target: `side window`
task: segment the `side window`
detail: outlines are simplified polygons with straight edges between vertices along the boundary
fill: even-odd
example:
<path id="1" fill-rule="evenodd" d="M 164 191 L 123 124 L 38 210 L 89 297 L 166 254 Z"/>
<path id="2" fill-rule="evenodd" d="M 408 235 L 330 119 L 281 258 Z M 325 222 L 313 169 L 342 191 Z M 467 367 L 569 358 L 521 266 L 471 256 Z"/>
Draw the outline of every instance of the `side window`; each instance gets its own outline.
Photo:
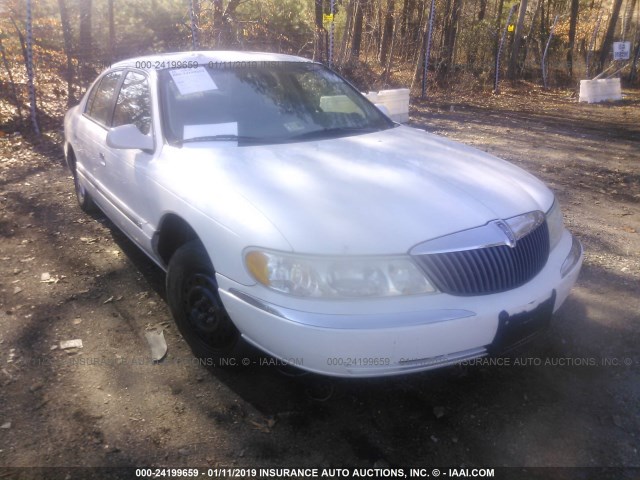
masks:
<path id="1" fill-rule="evenodd" d="M 114 113 L 113 123 L 113 127 L 128 124 L 133 124 L 145 135 L 149 134 L 151 127 L 151 102 L 150 93 L 147 80 L 144 75 L 134 72 L 128 72 L 122 85 L 117 101 Z"/>
<path id="2" fill-rule="evenodd" d="M 102 125 L 108 126 L 110 119 L 113 103 L 113 97 L 121 75 L 120 71 L 109 73 L 103 77 L 99 84 L 94 89 L 90 95 L 85 112 L 89 116 Z"/>

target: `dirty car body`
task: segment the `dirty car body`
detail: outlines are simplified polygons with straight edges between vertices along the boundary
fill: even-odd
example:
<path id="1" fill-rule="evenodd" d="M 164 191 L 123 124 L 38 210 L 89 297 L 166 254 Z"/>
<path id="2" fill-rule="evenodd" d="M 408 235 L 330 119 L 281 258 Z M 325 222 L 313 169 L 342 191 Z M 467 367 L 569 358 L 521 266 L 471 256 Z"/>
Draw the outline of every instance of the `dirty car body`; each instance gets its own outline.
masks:
<path id="1" fill-rule="evenodd" d="M 277 358 L 311 372 L 344 377 L 386 376 L 420 371 L 507 351 L 546 327 L 575 284 L 582 262 L 582 245 L 564 226 L 558 202 L 546 185 L 522 169 L 485 153 L 411 127 L 394 123 L 343 79 L 321 65 L 293 56 L 242 52 L 190 52 L 124 60 L 101 74 L 65 119 L 65 152 L 82 209 L 97 206 L 167 273 L 167 300 L 179 329 L 196 355 L 233 364 L 241 346 L 248 343 Z"/>

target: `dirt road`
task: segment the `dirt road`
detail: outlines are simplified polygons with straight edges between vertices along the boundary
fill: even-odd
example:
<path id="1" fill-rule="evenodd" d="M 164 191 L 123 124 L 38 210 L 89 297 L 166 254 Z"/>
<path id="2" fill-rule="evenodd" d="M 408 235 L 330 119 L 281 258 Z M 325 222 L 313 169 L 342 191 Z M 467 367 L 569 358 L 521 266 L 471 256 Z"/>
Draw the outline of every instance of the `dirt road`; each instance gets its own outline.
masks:
<path id="1" fill-rule="evenodd" d="M 0 141 L 0 467 L 46 465 L 62 466 L 361 467 L 640 466 L 640 96 L 637 92 L 618 105 L 580 105 L 565 92 L 547 93 L 533 91 L 528 95 L 435 100 L 412 109 L 412 123 L 511 160 L 544 179 L 559 195 L 567 224 L 583 242 L 587 254 L 579 284 L 556 318 L 553 328 L 507 364 L 451 367 L 440 371 L 378 381 L 330 380 L 309 375 L 298 377 L 261 362 L 236 372 L 198 366 L 176 331 L 163 298 L 164 275 L 102 216 L 84 216 L 76 205 L 69 173 L 61 166 L 60 131 L 49 131 L 40 142 L 7 133 Z M 152 364 L 144 331 L 163 328 L 170 353 L 161 364 Z M 83 348 L 61 350 L 60 341 L 82 339 Z"/>

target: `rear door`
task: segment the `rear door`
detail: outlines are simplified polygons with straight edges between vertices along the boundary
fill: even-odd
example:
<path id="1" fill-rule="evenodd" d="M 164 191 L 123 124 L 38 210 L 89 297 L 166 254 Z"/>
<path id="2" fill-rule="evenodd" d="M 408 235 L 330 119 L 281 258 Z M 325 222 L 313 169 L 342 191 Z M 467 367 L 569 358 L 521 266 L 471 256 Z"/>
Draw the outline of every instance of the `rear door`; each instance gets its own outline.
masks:
<path id="1" fill-rule="evenodd" d="M 106 74 L 92 88 L 80 119 L 77 124 L 77 144 L 76 152 L 78 172 L 88 180 L 90 192 L 96 201 L 101 205 L 99 195 L 104 178 L 105 157 L 104 148 L 108 129 L 111 123 L 115 98 L 115 94 L 118 90 L 124 72 L 120 69 Z"/>

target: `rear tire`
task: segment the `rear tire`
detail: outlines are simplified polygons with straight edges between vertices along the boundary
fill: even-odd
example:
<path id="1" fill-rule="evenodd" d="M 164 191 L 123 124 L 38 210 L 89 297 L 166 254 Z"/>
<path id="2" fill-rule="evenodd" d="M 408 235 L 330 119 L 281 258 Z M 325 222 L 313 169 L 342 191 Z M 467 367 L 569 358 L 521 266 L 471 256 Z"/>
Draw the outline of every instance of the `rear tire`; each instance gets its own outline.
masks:
<path id="1" fill-rule="evenodd" d="M 240 334 L 225 309 L 219 295 L 214 268 L 204 247 L 200 241 L 193 240 L 180 247 L 171 257 L 168 268 L 166 282 L 167 299 L 177 327 L 197 357 L 214 361 L 206 363 L 215 365 L 232 364 L 236 362 L 222 362 L 223 359 L 235 359 L 238 355 L 241 347 Z"/>
<path id="2" fill-rule="evenodd" d="M 87 192 L 85 187 L 80 183 L 78 175 L 77 170 L 74 163 L 73 175 L 75 191 L 78 204 L 82 210 L 86 213 L 91 213 L 96 211 L 96 207 L 89 193 Z"/>

